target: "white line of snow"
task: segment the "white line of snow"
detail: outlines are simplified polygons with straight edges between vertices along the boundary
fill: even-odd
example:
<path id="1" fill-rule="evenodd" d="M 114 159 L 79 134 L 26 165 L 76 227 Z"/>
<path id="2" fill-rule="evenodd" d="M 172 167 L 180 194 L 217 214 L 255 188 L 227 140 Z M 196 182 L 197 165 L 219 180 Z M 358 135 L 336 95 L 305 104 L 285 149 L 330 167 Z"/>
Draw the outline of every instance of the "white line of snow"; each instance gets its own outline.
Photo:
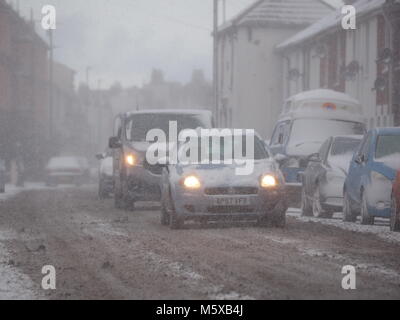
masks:
<path id="1" fill-rule="evenodd" d="M 396 271 L 392 269 L 386 268 L 385 266 L 377 264 L 364 263 L 356 259 L 340 254 L 330 252 L 317 249 L 299 249 L 302 254 L 307 256 L 314 257 L 318 257 L 331 259 L 339 261 L 344 265 L 351 265 L 355 267 L 360 270 L 370 273 L 375 274 L 379 274 L 382 276 L 387 278 L 400 284 L 400 274 Z"/>
<path id="2" fill-rule="evenodd" d="M 322 219 L 311 217 L 302 217 L 300 210 L 291 208 L 287 213 L 288 216 L 293 217 L 300 221 L 305 222 L 312 222 L 319 223 L 325 225 L 334 226 L 340 228 L 344 230 L 356 232 L 360 233 L 364 233 L 373 234 L 386 241 L 397 244 L 400 243 L 400 233 L 392 232 L 390 231 L 389 224 L 388 220 L 382 219 L 376 219 L 376 225 L 372 226 L 361 225 L 359 222 L 355 223 L 343 222 L 341 219 L 342 214 L 335 214 L 334 219 Z"/>

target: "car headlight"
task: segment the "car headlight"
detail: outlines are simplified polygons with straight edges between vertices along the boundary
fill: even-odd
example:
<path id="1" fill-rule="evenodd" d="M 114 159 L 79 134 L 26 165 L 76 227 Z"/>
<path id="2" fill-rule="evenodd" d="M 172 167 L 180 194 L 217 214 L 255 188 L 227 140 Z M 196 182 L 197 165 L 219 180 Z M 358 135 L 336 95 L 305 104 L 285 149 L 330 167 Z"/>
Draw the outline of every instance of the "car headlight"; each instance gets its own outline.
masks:
<path id="1" fill-rule="evenodd" d="M 125 163 L 129 166 L 135 166 L 137 164 L 137 160 L 135 156 L 136 155 L 131 154 L 127 154 L 125 157 Z"/>
<path id="2" fill-rule="evenodd" d="M 187 177 L 183 179 L 183 185 L 188 189 L 198 189 L 202 186 L 201 185 L 200 181 L 196 176 L 192 175 Z"/>
<path id="3" fill-rule="evenodd" d="M 274 175 L 269 174 L 265 174 L 267 175 L 262 176 L 261 181 L 261 187 L 266 188 L 272 188 L 277 186 L 278 184 L 278 182 Z"/>

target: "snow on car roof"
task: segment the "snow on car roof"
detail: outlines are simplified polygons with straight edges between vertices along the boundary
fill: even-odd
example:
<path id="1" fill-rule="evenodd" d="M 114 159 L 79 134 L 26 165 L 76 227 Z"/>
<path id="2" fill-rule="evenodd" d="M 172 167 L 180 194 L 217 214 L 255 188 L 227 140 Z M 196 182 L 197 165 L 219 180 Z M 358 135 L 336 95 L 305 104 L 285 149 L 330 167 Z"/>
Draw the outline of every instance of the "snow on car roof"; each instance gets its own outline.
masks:
<path id="1" fill-rule="evenodd" d="M 287 99 L 288 101 L 292 101 L 296 102 L 306 100 L 327 100 L 344 101 L 356 104 L 360 104 L 359 101 L 344 93 L 335 91 L 334 90 L 324 89 L 317 89 L 315 90 L 305 91 L 292 96 Z"/>
<path id="2" fill-rule="evenodd" d="M 362 116 L 362 106 L 357 100 L 344 93 L 326 89 L 317 89 L 299 93 L 287 99 L 282 111 L 280 118 L 282 120 L 288 119 L 303 118 L 337 119 L 342 120 L 360 122 L 365 122 Z"/>

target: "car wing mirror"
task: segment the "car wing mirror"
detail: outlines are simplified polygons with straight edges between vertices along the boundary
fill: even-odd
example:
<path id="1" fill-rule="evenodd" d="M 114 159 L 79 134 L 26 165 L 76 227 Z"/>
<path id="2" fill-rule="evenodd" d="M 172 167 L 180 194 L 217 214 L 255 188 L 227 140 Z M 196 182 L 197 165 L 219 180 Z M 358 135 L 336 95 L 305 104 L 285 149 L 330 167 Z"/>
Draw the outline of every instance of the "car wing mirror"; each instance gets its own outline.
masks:
<path id="1" fill-rule="evenodd" d="M 95 156 L 97 160 L 103 160 L 105 158 L 103 154 L 98 154 Z"/>
<path id="2" fill-rule="evenodd" d="M 279 164 L 280 163 L 287 159 L 287 156 L 286 156 L 282 154 L 279 153 L 274 156 L 275 162 L 276 160 Z"/>
<path id="3" fill-rule="evenodd" d="M 122 145 L 122 144 L 119 138 L 120 137 L 111 137 L 109 140 L 109 148 L 113 149 L 117 149 L 123 146 Z"/>
<path id="4" fill-rule="evenodd" d="M 319 153 L 315 153 L 311 155 L 310 155 L 308 159 L 309 162 L 320 162 L 322 161 L 320 156 Z"/>
<path id="5" fill-rule="evenodd" d="M 360 165 L 364 163 L 365 159 L 364 155 L 357 155 L 355 158 L 355 163 L 359 164 Z"/>

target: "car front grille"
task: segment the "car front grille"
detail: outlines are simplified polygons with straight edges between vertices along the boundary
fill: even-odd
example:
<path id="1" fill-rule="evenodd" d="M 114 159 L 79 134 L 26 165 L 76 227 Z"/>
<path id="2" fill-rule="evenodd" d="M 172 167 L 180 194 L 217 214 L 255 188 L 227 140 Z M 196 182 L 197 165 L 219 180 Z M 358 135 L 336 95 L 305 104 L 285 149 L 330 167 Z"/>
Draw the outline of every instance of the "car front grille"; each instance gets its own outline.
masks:
<path id="1" fill-rule="evenodd" d="M 223 214 L 242 213 L 251 213 L 255 212 L 255 208 L 251 206 L 211 206 L 207 208 L 208 213 L 217 214 Z"/>
<path id="2" fill-rule="evenodd" d="M 216 187 L 214 188 L 206 188 L 205 190 L 205 194 L 208 195 L 254 195 L 258 194 L 258 188 L 252 187 Z"/>
<path id="3" fill-rule="evenodd" d="M 143 165 L 144 168 L 152 173 L 152 174 L 157 175 L 161 175 L 162 173 L 163 167 L 159 165 L 150 165 L 146 160 Z"/>

